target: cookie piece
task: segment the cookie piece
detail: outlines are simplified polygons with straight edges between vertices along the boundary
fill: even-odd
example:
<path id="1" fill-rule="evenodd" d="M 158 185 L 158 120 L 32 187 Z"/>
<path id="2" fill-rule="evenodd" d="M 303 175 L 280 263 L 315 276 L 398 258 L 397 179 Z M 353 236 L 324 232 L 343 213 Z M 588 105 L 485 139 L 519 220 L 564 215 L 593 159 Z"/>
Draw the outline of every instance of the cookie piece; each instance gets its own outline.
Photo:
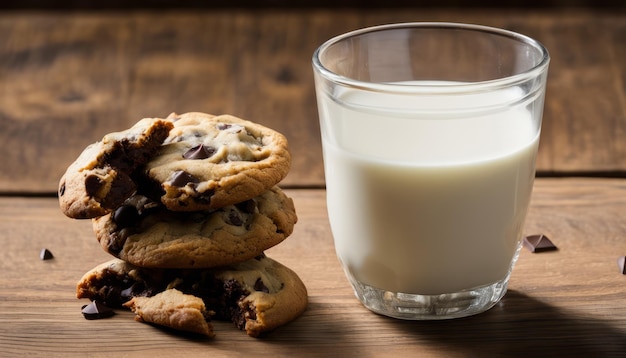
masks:
<path id="1" fill-rule="evenodd" d="M 152 297 L 135 297 L 122 305 L 130 309 L 136 314 L 135 319 L 140 322 L 144 322 L 164 326 L 175 329 L 200 334 L 210 337 L 214 337 L 213 327 L 210 323 L 209 314 L 206 310 L 204 302 L 199 298 L 192 295 L 187 295 L 175 289 L 168 289 Z"/>
<path id="2" fill-rule="evenodd" d="M 58 195 L 62 212 L 69 217 L 79 219 L 86 219 L 104 215 L 116 208 L 134 192 L 137 187 L 130 176 L 134 170 L 148 161 L 154 154 L 168 135 L 173 126 L 172 121 L 155 118 L 146 118 L 141 120 L 129 129 L 105 135 L 102 140 L 88 146 L 70 166 L 60 180 Z"/>
<path id="3" fill-rule="evenodd" d="M 245 330 L 248 335 L 255 337 L 290 322 L 302 314 L 306 308 L 308 301 L 306 288 L 296 273 L 287 267 L 263 254 L 253 259 L 229 266 L 212 269 L 153 269 L 141 268 L 116 258 L 100 265 L 85 274 L 77 285 L 77 297 L 103 301 L 109 307 L 133 306 L 127 302 L 137 297 L 157 297 L 158 293 L 175 289 L 185 294 L 201 298 L 205 305 L 205 311 L 216 313 L 212 318 L 231 321 L 241 330 Z M 161 313 L 150 313 L 154 316 L 158 314 L 166 317 L 174 312 L 168 308 L 178 302 L 179 294 L 171 295 L 173 303 L 162 306 Z M 169 318 L 161 318 L 160 322 L 168 322 Z"/>
<path id="4" fill-rule="evenodd" d="M 174 122 L 174 127 L 160 149 L 159 155 L 151 159 L 144 168 L 144 175 L 159 189 L 156 194 L 167 208 L 174 211 L 193 211 L 219 208 L 247 200 L 261 194 L 281 181 L 288 173 L 291 163 L 287 140 L 282 134 L 261 125 L 229 115 L 216 116 L 197 112 L 191 112 L 180 115 L 172 114 L 169 118 Z"/>
<path id="5" fill-rule="evenodd" d="M 281 242 L 291 234 L 297 219 L 293 202 L 281 189 L 275 187 L 262 194 L 244 202 L 211 211 L 183 212 L 173 212 L 143 196 L 137 195 L 130 198 L 111 214 L 93 219 L 93 226 L 96 236 L 104 250 L 116 257 L 142 267 L 167 268 L 206 268 L 226 265 L 246 260 L 255 257 L 267 249 Z"/>

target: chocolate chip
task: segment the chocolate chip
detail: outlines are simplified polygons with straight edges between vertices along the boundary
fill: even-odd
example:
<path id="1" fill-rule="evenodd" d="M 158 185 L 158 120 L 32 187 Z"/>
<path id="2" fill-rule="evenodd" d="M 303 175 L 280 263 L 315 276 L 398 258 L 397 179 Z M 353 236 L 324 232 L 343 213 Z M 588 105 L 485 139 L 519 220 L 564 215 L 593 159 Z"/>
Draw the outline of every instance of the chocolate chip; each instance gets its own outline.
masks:
<path id="1" fill-rule="evenodd" d="M 145 196 L 156 202 L 160 202 L 160 197 L 165 194 L 165 192 L 161 185 L 161 183 L 151 179 L 145 174 L 140 170 L 133 172 L 132 178 L 136 185 L 138 194 Z"/>
<path id="2" fill-rule="evenodd" d="M 226 131 L 232 134 L 235 134 L 240 133 L 246 128 L 242 126 L 237 124 L 233 124 L 221 123 L 217 125 L 217 128 L 222 131 Z"/>
<path id="3" fill-rule="evenodd" d="M 65 182 L 64 181 L 60 187 L 59 191 L 59 195 L 62 196 L 63 196 L 65 192 L 66 188 Z"/>
<path id="4" fill-rule="evenodd" d="M 524 238 L 523 241 L 524 246 L 530 251 L 534 253 L 557 250 L 557 248 L 548 237 L 542 234 L 536 235 L 531 235 Z"/>
<path id="5" fill-rule="evenodd" d="M 110 185 L 107 189 L 106 197 L 101 198 L 100 203 L 102 207 L 111 210 L 116 208 L 120 205 L 129 197 L 135 192 L 136 186 L 131 177 L 122 172 L 118 172 L 114 180 L 111 181 Z"/>
<path id="6" fill-rule="evenodd" d="M 205 205 L 209 205 L 212 199 L 213 193 L 214 195 L 214 190 L 208 190 L 200 195 L 200 196 L 194 198 L 194 201 L 200 204 Z"/>
<path id="7" fill-rule="evenodd" d="M 142 296 L 145 294 L 141 294 L 145 289 L 144 285 L 141 283 L 137 282 L 135 283 L 134 283 L 129 287 L 121 291 L 119 295 L 122 301 L 126 301 L 131 299 L 136 296 Z"/>
<path id="8" fill-rule="evenodd" d="M 122 205 L 113 212 L 112 216 L 113 220 L 117 225 L 118 229 L 130 227 L 136 224 L 141 218 L 141 217 L 138 211 L 134 206 L 128 205 Z"/>
<path id="9" fill-rule="evenodd" d="M 243 224 L 243 220 L 240 215 L 238 211 L 234 210 L 230 210 L 227 217 L 226 221 L 232 225 L 236 226 L 240 226 Z"/>
<path id="10" fill-rule="evenodd" d="M 89 196 L 93 196 L 97 194 L 104 184 L 104 183 L 101 178 L 95 175 L 90 175 L 85 178 L 85 189 L 87 193 Z"/>
<path id="11" fill-rule="evenodd" d="M 620 256 L 617 261 L 619 269 L 622 274 L 626 275 L 626 256 Z"/>
<path id="12" fill-rule="evenodd" d="M 174 186 L 179 187 L 183 187 L 187 185 L 189 183 L 196 183 L 200 181 L 197 178 L 183 170 L 179 170 L 174 173 L 171 179 L 171 185 Z"/>
<path id="13" fill-rule="evenodd" d="M 82 313 L 85 318 L 89 320 L 99 319 L 113 316 L 116 313 L 112 309 L 97 301 L 93 301 L 88 305 L 82 306 Z"/>
<path id="14" fill-rule="evenodd" d="M 43 260 L 49 260 L 55 257 L 53 255 L 48 249 L 45 248 L 41 250 L 40 255 L 40 259 Z"/>
<path id="15" fill-rule="evenodd" d="M 202 143 L 188 150 L 183 154 L 183 158 L 188 159 L 193 159 L 195 160 L 208 158 L 215 154 L 216 150 L 215 148 L 208 146 L 204 146 Z"/>
<path id="16" fill-rule="evenodd" d="M 114 254 L 118 254 L 122 249 L 127 239 L 128 235 L 128 229 L 124 228 L 119 231 L 120 232 L 115 232 L 111 233 L 109 240 L 107 244 L 107 250 Z"/>
<path id="17" fill-rule="evenodd" d="M 254 290 L 266 293 L 269 293 L 269 289 L 264 283 L 261 278 L 258 278 L 255 283 L 254 286 Z"/>

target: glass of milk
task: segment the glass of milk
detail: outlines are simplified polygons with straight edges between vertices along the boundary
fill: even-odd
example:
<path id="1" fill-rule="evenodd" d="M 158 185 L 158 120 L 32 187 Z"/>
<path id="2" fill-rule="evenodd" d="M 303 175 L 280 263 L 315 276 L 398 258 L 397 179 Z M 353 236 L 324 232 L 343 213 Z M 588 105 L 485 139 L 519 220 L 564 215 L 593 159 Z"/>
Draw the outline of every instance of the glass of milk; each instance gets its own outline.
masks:
<path id="1" fill-rule="evenodd" d="M 475 25 L 447 23 L 405 23 L 366 28 L 338 36 L 326 42 L 314 52 L 313 62 L 326 176 L 328 214 L 338 257 L 359 300 L 370 310 L 388 316 L 405 319 L 445 319 L 477 314 L 495 305 L 505 294 L 510 274 L 519 252 L 523 227 L 535 175 L 535 160 L 539 141 L 549 56 L 543 45 L 528 37 L 505 30 Z"/>

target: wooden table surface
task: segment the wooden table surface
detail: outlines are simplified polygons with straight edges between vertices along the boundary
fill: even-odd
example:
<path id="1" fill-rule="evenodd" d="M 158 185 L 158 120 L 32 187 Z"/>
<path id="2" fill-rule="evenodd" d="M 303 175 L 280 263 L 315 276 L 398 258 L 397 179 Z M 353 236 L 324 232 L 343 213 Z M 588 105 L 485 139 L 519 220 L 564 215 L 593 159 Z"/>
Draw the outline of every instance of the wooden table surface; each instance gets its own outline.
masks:
<path id="1" fill-rule="evenodd" d="M 100 12 L 52 11 L 0 11 L 0 144 L 3 152 L 0 173 L 0 356 L 248 356 L 331 356 L 518 357 L 547 356 L 622 357 L 626 355 L 626 276 L 618 271 L 617 258 L 626 254 L 626 12 L 621 8 L 609 10 L 548 8 L 544 9 L 320 9 L 233 9 L 172 11 L 133 10 Z M 463 319 L 437 322 L 415 322 L 390 319 L 369 312 L 355 299 L 335 256 L 326 210 L 322 158 L 310 60 L 315 47 L 334 35 L 365 26 L 400 21 L 447 21 L 477 23 L 510 29 L 532 36 L 546 45 L 552 56 L 538 164 L 538 177 L 524 234 L 546 233 L 560 250 L 535 255 L 523 249 L 505 298 L 487 313 Z M 295 202 L 299 218 L 293 235 L 266 253 L 296 271 L 309 289 L 309 309 L 295 321 L 255 340 L 228 323 L 216 323 L 217 338 L 206 340 L 185 336 L 133 321 L 131 312 L 120 311 L 110 319 L 86 321 L 79 311 L 84 302 L 75 298 L 75 284 L 85 271 L 110 258 L 95 241 L 90 222 L 67 219 L 59 210 L 55 192 L 60 175 L 85 146 L 109 132 L 124 129 L 143 117 L 165 116 L 171 112 L 199 111 L 232 114 L 276 128 L 289 138 L 294 166 L 282 185 Z M 41 261 L 38 254 L 43 247 L 53 251 L 54 259 Z"/>

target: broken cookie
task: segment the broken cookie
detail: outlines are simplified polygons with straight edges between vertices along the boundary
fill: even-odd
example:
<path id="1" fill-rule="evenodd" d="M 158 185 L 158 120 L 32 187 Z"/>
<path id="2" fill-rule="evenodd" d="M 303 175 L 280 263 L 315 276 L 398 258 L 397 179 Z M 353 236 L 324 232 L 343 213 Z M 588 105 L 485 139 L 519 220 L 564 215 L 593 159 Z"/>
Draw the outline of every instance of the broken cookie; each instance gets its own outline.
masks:
<path id="1" fill-rule="evenodd" d="M 92 218 L 107 214 L 116 208 L 135 192 L 137 186 L 131 176 L 135 169 L 144 164 L 149 160 L 167 137 L 173 125 L 171 121 L 155 118 L 144 118 L 128 130 L 107 134 L 101 140 L 88 146 L 70 166 L 60 180 L 58 194 L 60 206 L 63 213 L 70 218 L 81 219 Z"/>
<path id="2" fill-rule="evenodd" d="M 248 335 L 255 337 L 272 330 L 293 320 L 303 313 L 308 303 L 306 288 L 296 273 L 280 263 L 261 254 L 256 258 L 232 265 L 213 269 L 151 269 L 141 268 L 118 259 L 101 264 L 85 274 L 77 286 L 77 297 L 100 301 L 111 307 L 130 307 L 145 321 L 157 323 L 157 316 L 159 324 L 177 329 L 195 331 L 198 326 L 198 311 L 206 318 L 206 312 L 214 312 L 214 319 L 232 321 L 239 329 L 245 330 Z M 186 325 L 180 324 L 187 321 L 175 307 L 187 307 L 184 311 L 190 314 L 187 308 L 194 307 L 196 311 Z M 189 299 L 188 294 L 201 299 L 205 306 L 204 311 L 196 302 L 186 306 Z M 171 292 L 162 297 L 157 295 L 173 289 L 180 291 L 183 295 Z M 139 297 L 149 297 L 153 300 L 134 299 Z"/>
<path id="3" fill-rule="evenodd" d="M 168 289 L 151 297 L 134 297 L 129 301 L 123 304 L 123 306 L 129 308 L 136 314 L 135 321 L 150 323 L 167 327 L 174 329 L 200 334 L 210 337 L 214 337 L 213 328 L 209 321 L 209 314 L 206 310 L 204 302 L 199 298 L 192 295 L 185 294 L 175 289 Z"/>

